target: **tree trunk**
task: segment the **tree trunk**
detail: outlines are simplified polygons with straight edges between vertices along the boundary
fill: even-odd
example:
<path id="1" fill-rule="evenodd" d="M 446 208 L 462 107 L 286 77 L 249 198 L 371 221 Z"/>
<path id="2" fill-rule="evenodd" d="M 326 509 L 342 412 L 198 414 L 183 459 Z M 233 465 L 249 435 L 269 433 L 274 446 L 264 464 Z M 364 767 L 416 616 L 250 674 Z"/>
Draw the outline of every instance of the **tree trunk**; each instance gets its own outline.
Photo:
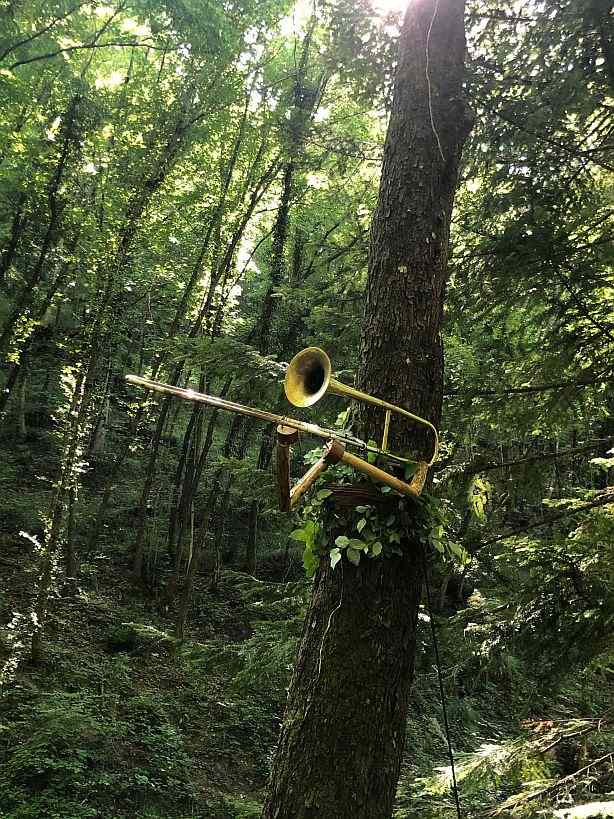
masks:
<path id="1" fill-rule="evenodd" d="M 19 321 L 30 307 L 36 295 L 36 289 L 44 274 L 46 264 L 50 253 L 60 239 L 60 222 L 65 204 L 62 192 L 62 187 L 73 152 L 80 150 L 79 141 L 83 136 L 77 128 L 78 109 L 82 98 L 77 94 L 71 99 L 65 116 L 64 137 L 58 159 L 47 189 L 49 217 L 44 236 L 35 263 L 24 277 L 24 284 L 17 296 L 11 312 L 7 318 L 0 336 L 0 358 L 4 357 L 9 349 L 14 329 Z"/>
<path id="2" fill-rule="evenodd" d="M 17 408 L 17 428 L 20 436 L 25 439 L 27 435 L 26 414 L 26 392 L 27 374 L 24 370 L 20 379 L 19 398 Z"/>
<path id="3" fill-rule="evenodd" d="M 48 516 L 48 531 L 41 557 L 41 565 L 32 620 L 34 624 L 31 645 L 31 658 L 33 663 L 38 664 L 42 656 L 42 639 L 48 611 L 50 593 L 54 576 L 56 559 L 62 532 L 67 496 L 75 479 L 74 470 L 88 416 L 89 406 L 92 395 L 92 384 L 95 372 L 96 359 L 94 354 L 89 363 L 85 364 L 81 372 L 77 375 L 67 419 L 64 441 L 63 456 L 60 473 L 54 491 Z"/>
<path id="4" fill-rule="evenodd" d="M 19 242 L 26 226 L 27 220 L 24 214 L 24 209 L 26 200 L 26 196 L 24 192 L 20 192 L 17 198 L 16 209 L 13 216 L 9 238 L 6 242 L 0 255 L 0 286 L 3 286 L 5 282 L 5 277 L 13 262 Z"/>
<path id="5" fill-rule="evenodd" d="M 75 521 L 76 491 L 74 486 L 71 486 L 68 492 L 68 516 L 66 529 L 65 556 L 65 570 L 67 581 L 73 586 L 78 574 L 78 568 L 74 541 L 75 535 Z"/>
<path id="6" fill-rule="evenodd" d="M 263 815 L 267 819 L 390 819 L 404 747 L 406 716 L 413 673 L 417 612 L 421 591 L 421 558 L 418 544 L 408 536 L 402 545 L 404 555 L 362 561 L 357 568 L 343 560 L 333 572 L 325 556 L 317 573 Z M 471 123 L 463 98 L 464 0 L 415 0 L 407 10 L 403 26 L 390 122 L 386 141 L 378 206 L 373 219 L 366 306 L 361 339 L 360 389 L 409 408 L 439 426 L 443 385 L 443 366 L 439 331 L 443 308 L 450 220 L 461 152 Z M 391 450 L 409 450 L 423 459 L 432 453 L 433 440 L 419 428 L 394 420 L 391 429 Z M 383 420 L 369 408 L 358 416 L 359 431 L 376 439 Z M 411 506 L 406 513 L 409 533 L 412 514 Z"/>
<path id="7" fill-rule="evenodd" d="M 254 499 L 250 504 L 248 527 L 248 533 L 246 547 L 246 570 L 249 574 L 254 575 L 256 571 L 257 557 L 257 543 L 258 513 L 258 504 Z"/>

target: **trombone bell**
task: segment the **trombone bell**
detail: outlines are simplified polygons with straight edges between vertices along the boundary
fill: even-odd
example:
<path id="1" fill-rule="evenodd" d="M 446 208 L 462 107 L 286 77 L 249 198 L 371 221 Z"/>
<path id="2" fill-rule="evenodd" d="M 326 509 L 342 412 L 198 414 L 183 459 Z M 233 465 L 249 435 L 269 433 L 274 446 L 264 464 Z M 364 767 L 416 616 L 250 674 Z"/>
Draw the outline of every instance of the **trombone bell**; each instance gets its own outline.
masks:
<path id="1" fill-rule="evenodd" d="M 318 347 L 308 347 L 295 355 L 288 366 L 284 383 L 285 393 L 290 403 L 298 407 L 307 407 L 316 403 L 326 392 L 329 386 L 331 371 L 331 363 L 327 354 Z"/>

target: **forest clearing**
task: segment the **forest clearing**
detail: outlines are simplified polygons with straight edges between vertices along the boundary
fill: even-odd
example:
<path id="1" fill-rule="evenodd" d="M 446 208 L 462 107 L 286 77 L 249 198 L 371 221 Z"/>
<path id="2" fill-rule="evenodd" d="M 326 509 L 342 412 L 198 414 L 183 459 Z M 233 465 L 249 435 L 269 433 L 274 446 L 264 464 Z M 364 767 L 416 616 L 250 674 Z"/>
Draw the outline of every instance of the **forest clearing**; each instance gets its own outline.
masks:
<path id="1" fill-rule="evenodd" d="M 614 9 L 612 0 L 295 0 L 0 0 L 0 818 L 5 819 L 496 819 L 593 819 L 614 816 Z"/>

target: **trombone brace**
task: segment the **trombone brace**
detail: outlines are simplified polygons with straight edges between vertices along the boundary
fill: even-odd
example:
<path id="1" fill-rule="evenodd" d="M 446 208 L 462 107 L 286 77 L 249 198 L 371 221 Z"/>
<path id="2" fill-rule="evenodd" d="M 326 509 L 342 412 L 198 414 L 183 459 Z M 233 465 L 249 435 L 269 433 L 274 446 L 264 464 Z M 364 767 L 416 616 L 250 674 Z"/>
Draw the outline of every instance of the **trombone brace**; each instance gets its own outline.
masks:
<path id="1" fill-rule="evenodd" d="M 333 438 L 327 442 L 322 457 L 291 487 L 290 475 L 291 446 L 298 438 L 297 430 L 281 425 L 277 429 L 277 475 L 281 512 L 288 512 L 296 506 L 300 499 L 329 466 L 341 462 L 366 475 L 375 481 L 387 485 L 396 491 L 406 496 L 417 498 L 421 493 L 425 483 L 429 464 L 421 461 L 410 483 L 405 482 L 345 450 L 345 444 Z"/>

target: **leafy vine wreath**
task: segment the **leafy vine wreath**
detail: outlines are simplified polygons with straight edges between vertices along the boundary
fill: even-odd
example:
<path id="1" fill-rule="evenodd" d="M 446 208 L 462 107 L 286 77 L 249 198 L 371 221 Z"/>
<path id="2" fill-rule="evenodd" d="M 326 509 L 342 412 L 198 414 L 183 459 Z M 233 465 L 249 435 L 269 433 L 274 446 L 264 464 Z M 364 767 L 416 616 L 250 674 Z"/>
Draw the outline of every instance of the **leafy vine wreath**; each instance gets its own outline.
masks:
<path id="1" fill-rule="evenodd" d="M 431 547 L 445 557 L 464 562 L 467 556 L 463 547 L 445 537 L 446 509 L 439 499 L 427 493 L 413 500 L 396 495 L 390 487 L 377 485 L 367 480 L 359 482 L 372 490 L 371 494 L 391 495 L 389 503 L 374 502 L 344 508 L 333 501 L 334 489 L 344 485 L 357 487 L 357 475 L 352 468 L 340 463 L 331 468 L 315 483 L 308 500 L 301 510 L 302 525 L 291 533 L 291 538 L 304 544 L 303 563 L 307 577 L 313 576 L 322 558 L 328 556 L 331 568 L 335 568 L 345 555 L 348 562 L 357 567 L 363 559 L 387 558 L 403 554 L 403 541 L 419 542 L 425 547 Z M 314 462 L 320 455 L 320 450 L 314 450 L 305 456 L 306 462 Z M 410 503 L 412 507 L 412 516 L 407 514 Z"/>

